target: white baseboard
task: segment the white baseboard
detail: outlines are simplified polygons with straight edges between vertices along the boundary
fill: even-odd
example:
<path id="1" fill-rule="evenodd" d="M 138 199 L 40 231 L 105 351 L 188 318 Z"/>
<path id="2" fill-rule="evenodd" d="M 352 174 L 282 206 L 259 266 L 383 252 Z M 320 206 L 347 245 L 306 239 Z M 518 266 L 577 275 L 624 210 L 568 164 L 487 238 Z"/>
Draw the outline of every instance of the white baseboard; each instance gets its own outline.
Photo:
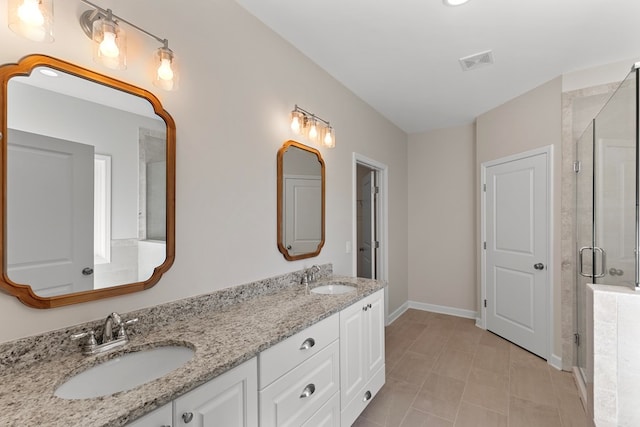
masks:
<path id="1" fill-rule="evenodd" d="M 548 364 L 558 370 L 562 370 L 562 359 L 561 357 L 554 354 L 551 354 L 551 355 L 548 361 L 547 360 Z"/>
<path id="2" fill-rule="evenodd" d="M 476 317 L 475 322 L 476 327 L 486 330 L 486 327 L 484 323 L 484 319 L 481 317 Z"/>
<path id="3" fill-rule="evenodd" d="M 432 312 L 450 315 L 460 317 L 471 319 L 477 319 L 478 313 L 474 311 L 439 305 L 422 303 L 412 301 L 408 301 L 408 308 L 418 309 L 419 310 Z"/>
<path id="4" fill-rule="evenodd" d="M 410 303 L 406 302 L 402 305 L 392 313 L 390 313 L 387 319 L 386 327 L 392 323 L 398 318 L 405 312 L 409 309 L 409 304 Z"/>

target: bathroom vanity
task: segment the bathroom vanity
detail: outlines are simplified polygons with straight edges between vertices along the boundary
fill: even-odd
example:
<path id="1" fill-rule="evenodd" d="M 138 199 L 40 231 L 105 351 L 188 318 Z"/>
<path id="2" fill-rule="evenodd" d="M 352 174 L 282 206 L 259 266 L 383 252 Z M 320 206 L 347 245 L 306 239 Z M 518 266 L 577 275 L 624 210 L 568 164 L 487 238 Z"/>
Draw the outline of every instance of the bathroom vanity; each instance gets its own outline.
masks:
<path id="1" fill-rule="evenodd" d="M 354 287 L 354 291 L 335 295 L 316 294 L 300 284 L 299 272 L 280 277 L 227 289 L 206 295 L 126 314 L 127 318 L 136 317 L 141 320 L 132 327 L 129 344 L 118 352 L 91 356 L 83 356 L 75 343 L 69 344 L 68 336 L 95 325 L 82 325 L 0 346 L 4 392 L 0 394 L 0 425 L 97 426 L 198 426 L 210 419 L 224 420 L 224 425 L 271 426 L 351 425 L 384 383 L 384 284 L 373 279 L 322 277 L 308 288 L 329 283 L 339 283 Z M 54 396 L 54 390 L 70 377 L 119 354 L 167 345 L 183 345 L 195 350 L 193 358 L 181 367 L 158 379 L 129 390 L 98 398 L 70 400 Z"/>

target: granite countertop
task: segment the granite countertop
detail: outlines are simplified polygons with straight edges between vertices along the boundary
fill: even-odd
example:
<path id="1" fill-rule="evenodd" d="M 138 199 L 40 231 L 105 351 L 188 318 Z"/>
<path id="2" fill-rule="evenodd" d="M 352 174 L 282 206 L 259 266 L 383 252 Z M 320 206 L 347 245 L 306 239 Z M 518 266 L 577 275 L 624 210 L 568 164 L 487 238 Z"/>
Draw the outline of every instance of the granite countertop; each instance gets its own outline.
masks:
<path id="1" fill-rule="evenodd" d="M 271 346 L 329 316 L 384 287 L 384 283 L 368 279 L 335 276 L 310 285 L 314 287 L 328 281 L 346 282 L 357 287 L 357 291 L 340 295 L 320 295 L 308 293 L 302 285 L 291 286 L 210 311 L 194 310 L 194 316 L 182 316 L 174 322 L 164 321 L 156 329 L 152 326 L 143 334 L 134 334 L 126 346 L 107 354 L 86 356 L 77 351 L 38 361 L 29 365 L 3 368 L 0 390 L 0 426 L 121 426 L 163 405 L 249 359 Z M 186 345 L 196 350 L 193 358 L 183 366 L 165 376 L 131 390 L 104 397 L 78 400 L 66 400 L 54 396 L 53 391 L 68 378 L 102 361 L 126 352 L 173 344 Z M 142 316 L 139 323 L 146 322 Z"/>

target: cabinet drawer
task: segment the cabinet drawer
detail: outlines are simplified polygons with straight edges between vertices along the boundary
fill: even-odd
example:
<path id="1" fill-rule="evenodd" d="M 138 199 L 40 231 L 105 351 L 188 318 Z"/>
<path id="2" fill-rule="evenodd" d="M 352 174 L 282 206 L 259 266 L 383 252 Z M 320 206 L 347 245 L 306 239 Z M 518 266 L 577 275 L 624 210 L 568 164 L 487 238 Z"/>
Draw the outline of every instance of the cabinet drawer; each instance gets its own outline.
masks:
<path id="1" fill-rule="evenodd" d="M 316 354 L 339 336 L 339 315 L 335 314 L 323 320 L 271 347 L 263 352 L 259 356 L 259 388 L 263 389 L 277 379 L 313 355 Z"/>
<path id="2" fill-rule="evenodd" d="M 323 407 L 319 409 L 316 413 L 303 424 L 302 427 L 340 427 L 340 396 L 339 392 L 336 392 Z"/>
<path id="3" fill-rule="evenodd" d="M 341 416 L 341 426 L 351 426 L 382 387 L 385 382 L 385 366 L 383 365 L 371 378 L 369 381 L 351 401 L 351 402 L 342 409 Z"/>
<path id="4" fill-rule="evenodd" d="M 301 425 L 327 402 L 339 389 L 339 339 L 335 341 L 260 392 L 260 418 L 262 427 L 288 426 L 297 427 Z"/>

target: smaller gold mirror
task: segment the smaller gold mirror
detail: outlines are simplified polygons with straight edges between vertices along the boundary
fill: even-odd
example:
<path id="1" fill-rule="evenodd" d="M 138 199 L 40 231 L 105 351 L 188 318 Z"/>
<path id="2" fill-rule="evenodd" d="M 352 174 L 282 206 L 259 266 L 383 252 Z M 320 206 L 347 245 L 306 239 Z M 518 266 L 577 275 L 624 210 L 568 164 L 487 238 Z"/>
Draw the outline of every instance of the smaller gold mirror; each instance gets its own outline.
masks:
<path id="1" fill-rule="evenodd" d="M 313 257 L 318 255 L 325 242 L 325 165 L 319 151 L 291 140 L 284 143 L 278 152 L 277 159 L 277 224 L 278 248 L 287 260 L 295 260 Z"/>

